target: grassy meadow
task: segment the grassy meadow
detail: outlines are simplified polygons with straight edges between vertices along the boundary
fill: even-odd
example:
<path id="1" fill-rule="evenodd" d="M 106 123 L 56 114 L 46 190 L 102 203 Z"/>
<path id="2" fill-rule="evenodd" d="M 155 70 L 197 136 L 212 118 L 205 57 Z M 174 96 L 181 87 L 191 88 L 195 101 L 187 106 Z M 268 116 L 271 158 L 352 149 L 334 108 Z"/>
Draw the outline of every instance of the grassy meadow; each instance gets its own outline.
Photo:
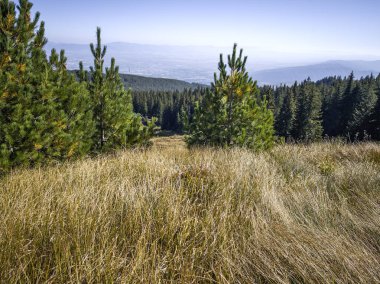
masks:
<path id="1" fill-rule="evenodd" d="M 0 205 L 0 283 L 380 283 L 380 145 L 375 143 L 345 144 L 338 142 L 326 142 L 307 145 L 279 145 L 269 152 L 255 153 L 241 149 L 187 149 L 180 136 L 169 138 L 156 138 L 150 150 L 129 150 L 106 156 L 29 170 L 17 170 L 1 178 Z"/>

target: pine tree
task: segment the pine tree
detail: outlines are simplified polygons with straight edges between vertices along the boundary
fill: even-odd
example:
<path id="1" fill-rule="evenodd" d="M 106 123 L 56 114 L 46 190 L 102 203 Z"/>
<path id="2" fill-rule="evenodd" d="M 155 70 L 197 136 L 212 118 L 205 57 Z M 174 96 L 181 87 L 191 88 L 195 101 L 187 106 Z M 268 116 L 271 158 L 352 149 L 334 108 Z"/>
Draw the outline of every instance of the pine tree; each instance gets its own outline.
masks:
<path id="1" fill-rule="evenodd" d="M 29 18 L 32 5 L 26 1 L 20 1 L 20 5 L 17 6 L 18 16 L 16 13 L 16 6 L 13 2 L 5 1 L 0 2 L 1 16 L 1 67 L 0 71 L 1 81 L 0 123 L 1 133 L 0 137 L 1 151 L 1 164 L 2 168 L 6 168 L 16 164 L 28 164 L 28 157 L 31 162 L 37 160 L 38 150 L 33 148 L 33 144 L 38 141 L 32 141 L 32 136 L 37 140 L 38 129 L 34 130 L 34 124 L 37 105 L 33 110 L 33 106 L 32 102 L 37 99 L 41 94 L 36 92 L 36 86 L 41 86 L 41 79 L 39 76 L 41 69 L 46 63 L 39 57 L 32 59 L 32 53 L 37 54 L 38 45 L 44 42 L 39 42 L 43 33 L 44 25 L 41 23 L 38 40 L 35 32 L 39 18 L 38 12 L 33 21 Z M 41 60 L 41 65 L 35 66 L 33 63 Z M 37 70 L 33 70 L 36 66 Z M 39 144 L 36 148 L 40 148 Z"/>
<path id="2" fill-rule="evenodd" d="M 359 90 L 356 85 L 356 83 L 354 80 L 354 75 L 352 71 L 348 79 L 347 85 L 342 97 L 340 104 L 341 122 L 339 128 L 342 131 L 338 134 L 345 136 L 350 134 L 348 132 L 349 130 L 349 122 L 352 117 L 352 113 L 353 113 L 356 102 L 357 95 Z"/>
<path id="3" fill-rule="evenodd" d="M 92 146 L 92 137 L 95 130 L 93 121 L 90 97 L 85 84 L 77 82 L 73 74 L 69 73 L 66 68 L 66 63 L 67 59 L 63 49 L 59 56 L 53 48 L 49 60 L 51 68 L 51 75 L 50 80 L 52 83 L 53 91 L 56 97 L 57 108 L 63 116 L 59 126 L 62 133 L 58 138 L 53 148 L 56 151 L 61 151 L 60 156 L 64 158 L 69 158 L 83 155 L 89 152 Z"/>
<path id="4" fill-rule="evenodd" d="M 347 124 L 347 132 L 353 135 L 358 136 L 358 138 L 362 138 L 365 134 L 369 128 L 368 124 L 368 120 L 375 106 L 377 99 L 375 92 L 374 92 L 372 80 L 367 86 L 363 86 L 362 84 L 358 83 L 354 91 L 355 97 L 355 102 L 352 113 L 349 120 Z"/>
<path id="5" fill-rule="evenodd" d="M 280 109 L 278 117 L 276 121 L 275 126 L 278 135 L 286 138 L 290 138 L 294 124 L 295 117 L 296 111 L 296 106 L 295 99 L 290 89 L 288 89 Z"/>
<path id="6" fill-rule="evenodd" d="M 299 95 L 298 102 L 296 118 L 295 124 L 293 130 L 293 135 L 295 139 L 308 142 L 317 140 L 321 138 L 323 130 L 322 128 L 321 113 L 322 102 L 321 101 L 321 95 L 319 90 L 309 79 L 301 85 L 301 91 Z"/>
<path id="7" fill-rule="evenodd" d="M 368 130 L 368 134 L 372 139 L 380 141 L 380 74 L 377 78 L 376 83 L 376 102 L 374 107 L 373 108 L 371 113 L 365 121 L 365 129 Z"/>
<path id="8" fill-rule="evenodd" d="M 1 61 L 0 76 L 0 129 L 0 165 L 3 170 L 19 164 L 34 165 L 50 160 L 64 159 L 67 157 L 85 154 L 88 146 L 85 133 L 78 130 L 88 132 L 92 126 L 80 126 L 84 120 L 79 122 L 78 116 L 83 120 L 81 104 L 85 103 L 86 91 L 76 82 L 67 75 L 65 68 L 66 60 L 62 52 L 60 59 L 54 50 L 50 63 L 43 48 L 46 43 L 44 22 L 39 23 L 39 12 L 32 21 L 31 16 L 32 4 L 26 0 L 20 0 L 18 7 L 13 2 L 7 1 L 0 2 L 1 25 L 0 34 Z M 71 108 L 75 109 L 74 114 Z"/>
<path id="9" fill-rule="evenodd" d="M 342 124 L 341 120 L 342 115 L 340 105 L 343 93 L 343 89 L 340 82 L 329 91 L 329 96 L 327 99 L 327 95 L 325 95 L 323 111 L 323 122 L 324 134 L 330 137 L 334 137 L 338 135 L 342 132 L 340 128 Z"/>
<path id="10" fill-rule="evenodd" d="M 99 27 L 96 32 L 97 40 L 96 47 L 93 43 L 89 46 L 94 57 L 94 66 L 90 68 L 89 75 L 84 70 L 83 65 L 80 61 L 80 66 L 79 77 L 81 81 L 87 81 L 87 85 L 91 96 L 95 123 L 94 148 L 95 151 L 101 151 L 110 150 L 122 147 L 127 147 L 136 144 L 142 144 L 146 143 L 153 133 L 154 129 L 155 119 L 146 121 L 144 126 L 141 116 L 134 113 L 133 110 L 131 90 L 125 90 L 119 74 L 119 68 L 116 66 L 114 57 L 112 58 L 110 67 L 104 69 L 104 59 L 107 49 L 101 42 L 101 29 Z"/>
<path id="11" fill-rule="evenodd" d="M 203 101 L 196 104 L 194 115 L 189 131 L 189 135 L 187 141 L 189 145 L 195 144 L 221 146 L 242 146 L 254 149 L 265 149 L 271 147 L 274 139 L 273 116 L 272 112 L 268 109 L 266 99 L 258 102 L 259 95 L 256 83 L 249 76 L 245 68 L 247 57 L 242 58 L 243 49 L 238 56 L 236 50 L 237 46 L 235 43 L 232 55 L 228 55 L 228 66 L 231 72 L 227 73 L 227 65 L 224 63 L 222 54 L 220 57 L 219 68 L 219 77 L 214 73 L 214 81 L 204 97 Z"/>

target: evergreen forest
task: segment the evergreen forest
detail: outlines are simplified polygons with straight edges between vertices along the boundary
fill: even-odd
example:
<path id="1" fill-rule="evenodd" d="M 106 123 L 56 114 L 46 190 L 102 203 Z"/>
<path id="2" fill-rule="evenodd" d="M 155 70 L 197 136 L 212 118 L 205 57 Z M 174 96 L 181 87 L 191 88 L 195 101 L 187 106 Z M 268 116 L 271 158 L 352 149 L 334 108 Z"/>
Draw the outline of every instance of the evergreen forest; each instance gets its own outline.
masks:
<path id="1" fill-rule="evenodd" d="M 352 72 L 345 77 L 330 77 L 314 82 L 308 80 L 297 82 L 290 86 L 285 85 L 277 86 L 264 86 L 258 87 L 258 100 L 266 99 L 268 108 L 273 111 L 275 132 L 276 136 L 281 137 L 287 141 L 310 142 L 324 138 L 340 137 L 347 141 L 374 140 L 380 140 L 380 76 L 375 74 L 357 79 Z M 158 122 L 162 129 L 179 133 L 185 133 L 186 119 L 192 120 L 196 103 L 204 98 L 207 92 L 207 88 L 197 88 L 181 91 L 168 92 L 156 91 L 148 91 L 132 92 L 134 110 L 144 116 L 158 118 Z"/>

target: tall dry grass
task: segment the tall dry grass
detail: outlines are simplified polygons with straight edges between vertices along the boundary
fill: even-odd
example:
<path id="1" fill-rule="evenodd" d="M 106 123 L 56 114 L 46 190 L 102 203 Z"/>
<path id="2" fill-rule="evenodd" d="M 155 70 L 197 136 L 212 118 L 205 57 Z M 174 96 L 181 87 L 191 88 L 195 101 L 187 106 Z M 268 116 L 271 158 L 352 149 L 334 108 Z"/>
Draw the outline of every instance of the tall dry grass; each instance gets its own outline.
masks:
<path id="1" fill-rule="evenodd" d="M 85 160 L 52 167 L 17 171 L 1 179 L 0 203 L 0 283 L 9 283 L 215 283 L 380 283 L 380 146 L 375 144 L 344 145 L 339 143 L 324 143 L 307 146 L 286 145 L 277 147 L 269 152 L 257 154 L 243 150 L 214 150 L 210 149 L 188 150 L 181 146 L 169 147 L 158 147 L 145 151 L 125 151 L 117 155 Z"/>

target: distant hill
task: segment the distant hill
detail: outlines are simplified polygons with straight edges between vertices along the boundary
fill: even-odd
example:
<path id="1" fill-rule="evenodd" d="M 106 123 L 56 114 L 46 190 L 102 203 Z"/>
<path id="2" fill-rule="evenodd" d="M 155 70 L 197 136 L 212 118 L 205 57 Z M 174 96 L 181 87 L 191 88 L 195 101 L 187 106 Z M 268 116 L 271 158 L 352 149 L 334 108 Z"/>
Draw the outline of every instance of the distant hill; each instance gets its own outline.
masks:
<path id="1" fill-rule="evenodd" d="M 207 85 L 195 83 L 190 83 L 185 81 L 173 79 L 148 77 L 136 75 L 128 74 L 119 74 L 124 85 L 126 89 L 130 88 L 134 91 L 182 91 L 185 89 L 195 89 L 201 87 L 207 87 Z M 77 75 L 78 70 L 74 70 L 70 72 Z"/>
<path id="2" fill-rule="evenodd" d="M 376 75 L 380 73 L 380 60 L 374 61 L 362 61 L 358 60 L 354 61 L 334 60 L 336 61 L 329 61 L 317 64 L 311 65 L 292 67 L 281 68 L 259 71 L 251 73 L 254 80 L 257 80 L 260 85 L 268 84 L 269 85 L 292 84 L 296 81 L 300 82 L 310 77 L 313 82 L 329 76 L 348 76 L 352 70 L 356 78 L 369 75 L 372 73 Z"/>
<path id="3" fill-rule="evenodd" d="M 200 87 L 206 87 L 206 85 L 199 84 L 195 83 L 190 83 L 183 81 L 174 79 L 158 78 L 147 77 L 135 75 L 125 74 L 119 74 L 123 82 L 125 87 L 137 91 L 148 91 L 152 90 L 157 91 L 173 91 L 177 90 L 181 91 L 185 89 L 192 89 Z"/>
<path id="4" fill-rule="evenodd" d="M 253 79 L 258 81 L 258 85 L 269 85 L 292 84 L 296 81 L 301 82 L 309 77 L 313 81 L 317 81 L 330 76 L 339 76 L 343 77 L 347 76 L 353 71 L 356 78 L 364 77 L 373 73 L 376 77 L 380 72 L 380 60 L 374 61 L 365 61 L 357 60 L 353 61 L 337 60 L 311 65 L 281 68 L 259 71 L 250 73 Z M 145 77 L 137 75 L 121 74 L 122 79 L 126 88 L 130 87 L 134 90 L 140 90 L 144 91 L 149 90 L 165 91 L 180 90 L 207 86 L 203 84 L 193 83 L 189 83 L 185 81 L 173 79 L 157 78 Z"/>

